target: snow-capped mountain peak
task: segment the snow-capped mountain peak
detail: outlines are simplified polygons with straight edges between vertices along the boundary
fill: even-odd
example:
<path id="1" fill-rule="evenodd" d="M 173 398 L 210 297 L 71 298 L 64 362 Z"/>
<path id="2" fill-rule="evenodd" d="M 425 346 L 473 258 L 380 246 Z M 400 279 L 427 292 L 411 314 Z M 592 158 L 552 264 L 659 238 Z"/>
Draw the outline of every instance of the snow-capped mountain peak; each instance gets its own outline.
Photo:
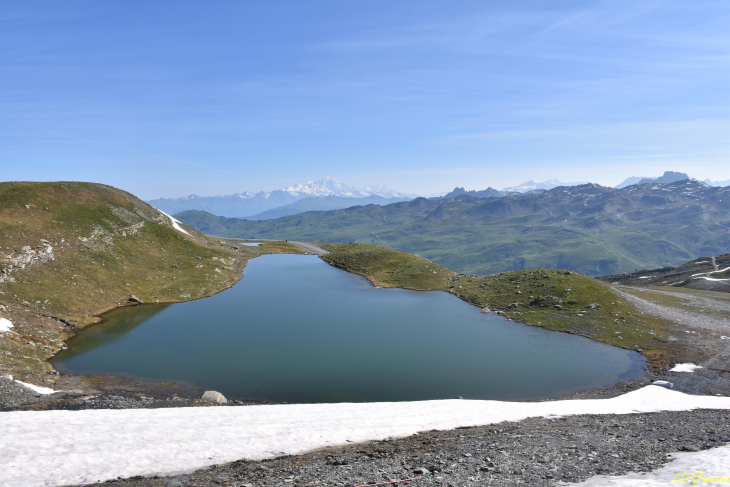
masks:
<path id="1" fill-rule="evenodd" d="M 361 198 L 371 196 L 381 196 L 385 198 L 409 198 L 417 196 L 394 191 L 386 188 L 381 185 L 359 189 L 343 184 L 332 177 L 326 177 L 319 180 L 295 184 L 284 188 L 266 192 L 260 191 L 256 193 L 249 191 L 226 195 L 202 197 L 195 195 L 179 198 L 161 198 L 149 201 L 150 204 L 171 215 L 191 209 L 203 211 L 222 216 L 231 217 L 242 217 L 259 214 L 265 211 L 291 204 L 304 198 L 315 198 L 331 196 L 350 198 Z"/>
<path id="2" fill-rule="evenodd" d="M 506 187 L 502 190 L 523 193 L 539 189 L 548 190 L 561 186 L 574 186 L 588 183 L 584 181 L 572 182 L 565 183 L 555 179 L 551 179 L 541 182 L 535 182 L 531 180 L 525 182 L 517 186 L 510 187 Z"/>
<path id="3" fill-rule="evenodd" d="M 326 177 L 316 181 L 310 181 L 304 184 L 301 183 L 283 188 L 281 191 L 291 194 L 292 196 L 303 197 L 337 196 L 344 197 L 364 197 L 376 195 L 386 197 L 407 197 L 414 196 L 391 190 L 381 185 L 365 187 L 360 189 L 343 184 L 332 177 Z"/>
<path id="4" fill-rule="evenodd" d="M 360 196 L 359 192 L 356 188 L 351 188 L 343 184 L 331 177 L 326 177 L 317 181 L 310 181 L 304 184 L 299 183 L 295 185 L 286 187 L 282 191 L 289 193 L 295 196 L 305 195 L 310 197 L 315 196 L 346 196 L 350 197 L 355 196 Z"/>

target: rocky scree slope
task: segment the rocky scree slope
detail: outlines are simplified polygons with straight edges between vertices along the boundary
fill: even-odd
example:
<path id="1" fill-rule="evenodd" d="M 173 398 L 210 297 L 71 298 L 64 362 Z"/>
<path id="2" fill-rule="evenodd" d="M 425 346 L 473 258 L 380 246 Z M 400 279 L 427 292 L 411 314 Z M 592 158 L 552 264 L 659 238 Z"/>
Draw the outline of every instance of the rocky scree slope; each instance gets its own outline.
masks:
<path id="1" fill-rule="evenodd" d="M 730 251 L 730 188 L 708 187 L 697 181 L 683 180 L 668 184 L 650 183 L 618 189 L 591 184 L 557 188 L 537 194 L 510 195 L 483 199 L 464 195 L 448 199 L 418 199 L 382 206 L 370 205 L 339 210 L 303 213 L 267 221 L 250 221 L 218 217 L 198 211 L 187 211 L 176 215 L 181 221 L 203 232 L 214 235 L 247 238 L 276 238 L 309 241 L 374 243 L 399 250 L 415 252 L 445 267 L 464 273 L 484 275 L 527 268 L 561 268 L 592 276 L 633 272 L 645 268 L 677 266 L 702 255 L 720 255 Z"/>
<path id="2" fill-rule="evenodd" d="M 716 257 L 701 257 L 678 267 L 668 267 L 623 274 L 602 276 L 598 279 L 611 283 L 642 287 L 667 286 L 730 293 L 730 253 Z"/>
<path id="3" fill-rule="evenodd" d="M 115 188 L 99 184 L 72 182 L 37 183 L 29 182 L 0 182 L 0 317 L 12 323 L 12 327 L 0 331 L 0 375 L 9 374 L 23 381 L 43 386 L 51 385 L 56 379 L 56 375 L 46 360 L 64 346 L 64 340 L 74 334 L 74 329 L 100 321 L 95 315 L 121 305 L 135 305 L 144 302 L 177 302 L 213 294 L 235 283 L 240 277 L 247 258 L 258 255 L 259 251 L 252 247 L 235 250 L 230 243 L 222 243 L 176 223 L 164 214 L 130 194 Z"/>

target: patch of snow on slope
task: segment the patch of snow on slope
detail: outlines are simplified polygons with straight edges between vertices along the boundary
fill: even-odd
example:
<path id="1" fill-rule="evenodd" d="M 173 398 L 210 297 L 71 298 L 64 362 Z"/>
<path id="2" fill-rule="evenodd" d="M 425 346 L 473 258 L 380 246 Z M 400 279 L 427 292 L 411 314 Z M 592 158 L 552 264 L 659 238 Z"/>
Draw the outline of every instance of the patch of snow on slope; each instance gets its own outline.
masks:
<path id="1" fill-rule="evenodd" d="M 727 479 L 730 475 L 728 468 L 730 464 L 730 446 L 723 446 L 699 452 L 688 453 L 684 452 L 672 454 L 674 461 L 654 471 L 646 473 L 632 473 L 621 476 L 612 476 L 602 475 L 592 477 L 581 483 L 563 484 L 565 485 L 585 487 L 611 486 L 622 487 L 665 487 L 670 485 L 685 484 L 693 485 L 691 480 L 698 472 L 702 472 L 694 479 L 698 479 L 703 476 L 707 479 Z M 697 480 L 702 485 L 715 485 L 724 484 L 728 480 L 712 482 Z M 689 473 L 689 477 L 684 476 Z"/>
<path id="2" fill-rule="evenodd" d="M 172 475 L 240 459 L 261 459 L 301 453 L 322 447 L 411 435 L 419 431 L 491 424 L 540 416 L 562 416 L 584 414 L 629 414 L 643 412 L 692 410 L 697 408 L 730 409 L 730 398 L 724 397 L 690 395 L 653 386 L 648 386 L 615 398 L 551 401 L 538 403 L 473 400 L 444 400 L 411 402 L 272 405 L 237 407 L 89 410 L 13 411 L 0 414 L 0 437 L 3 453 L 0 457 L 0 485 L 9 487 L 80 484 L 138 475 Z"/>
<path id="3" fill-rule="evenodd" d="M 181 222 L 176 219 L 175 218 L 160 210 L 158 210 L 158 211 L 169 218 L 174 229 L 175 229 L 187 235 L 191 236 L 191 234 L 181 227 Z"/>
<path id="4" fill-rule="evenodd" d="M 672 372 L 685 372 L 692 373 L 696 370 L 704 367 L 690 363 L 684 363 L 682 364 L 677 364 L 672 368 L 669 370 Z"/>
<path id="5" fill-rule="evenodd" d="M 11 327 L 13 329 L 13 325 L 11 321 L 5 318 L 0 318 L 0 333 L 9 331 Z"/>
<path id="6" fill-rule="evenodd" d="M 16 379 L 15 382 L 16 382 L 26 387 L 26 388 L 30 389 L 39 394 L 52 394 L 56 392 L 56 391 L 52 389 L 23 382 Z"/>

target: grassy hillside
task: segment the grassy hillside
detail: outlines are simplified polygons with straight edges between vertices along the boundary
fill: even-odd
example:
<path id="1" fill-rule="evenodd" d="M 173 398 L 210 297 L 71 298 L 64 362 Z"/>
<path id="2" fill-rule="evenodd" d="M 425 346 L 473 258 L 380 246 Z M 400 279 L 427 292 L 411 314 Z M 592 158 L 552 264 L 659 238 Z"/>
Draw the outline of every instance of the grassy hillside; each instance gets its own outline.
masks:
<path id="1" fill-rule="evenodd" d="M 9 373 L 42 384 L 51 381 L 53 377 L 37 376 L 50 368 L 44 361 L 63 346 L 63 340 L 73 333 L 73 327 L 82 327 L 100 320 L 95 315 L 119 305 L 130 305 L 129 297 L 133 295 L 145 302 L 177 302 L 210 295 L 228 287 L 240 279 L 242 269 L 248 259 L 264 252 L 301 251 L 274 243 L 258 247 L 233 248 L 234 244 L 218 241 L 185 227 L 174 228 L 172 219 L 128 193 L 105 185 L 73 182 L 41 183 L 4 182 L 0 186 L 0 316 L 11 320 L 15 326 L 8 332 L 0 334 L 0 373 Z"/>
<path id="2" fill-rule="evenodd" d="M 383 205 L 409 200 L 412 198 L 386 198 L 381 196 L 375 195 L 364 197 L 345 197 L 330 195 L 322 197 L 310 197 L 301 199 L 293 203 L 266 211 L 249 217 L 246 219 L 255 220 L 264 220 L 278 218 L 310 211 L 325 211 L 366 205 L 370 204 Z"/>
<path id="3" fill-rule="evenodd" d="M 507 317 L 530 325 L 582 335 L 609 344 L 640 351 L 656 366 L 662 365 L 668 353 L 672 350 L 667 323 L 659 319 L 643 314 L 622 298 L 607 285 L 590 277 L 563 270 L 535 269 L 507 272 L 484 277 L 454 273 L 423 258 L 373 245 L 351 244 L 330 245 L 332 253 L 322 256 L 323 260 L 336 267 L 365 276 L 375 284 L 385 287 L 399 287 L 417 290 L 445 290 L 476 306 L 487 307 Z"/>
<path id="4" fill-rule="evenodd" d="M 648 268 L 676 266 L 701 255 L 720 255 L 730 251 L 730 188 L 708 188 L 695 181 L 682 181 L 673 184 L 632 186 L 620 190 L 593 185 L 562 187 L 538 194 L 514 195 L 497 198 L 479 199 L 464 195 L 449 199 L 419 199 L 383 206 L 372 205 L 324 212 L 309 212 L 267 221 L 251 221 L 223 218 L 196 211 L 178 213 L 179 220 L 207 234 L 236 237 L 292 239 L 314 241 L 372 243 L 419 254 L 443 266 L 460 272 L 483 275 L 528 268 L 551 268 L 568 269 L 588 275 L 614 274 Z"/>

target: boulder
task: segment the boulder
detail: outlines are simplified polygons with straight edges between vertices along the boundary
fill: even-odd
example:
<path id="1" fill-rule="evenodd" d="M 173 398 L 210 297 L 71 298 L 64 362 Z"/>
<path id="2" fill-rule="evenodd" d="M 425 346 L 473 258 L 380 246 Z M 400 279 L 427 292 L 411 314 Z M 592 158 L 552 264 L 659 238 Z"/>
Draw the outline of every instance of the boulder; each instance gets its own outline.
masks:
<path id="1" fill-rule="evenodd" d="M 485 306 L 479 311 L 482 313 L 490 313 L 491 311 L 489 307 Z"/>
<path id="2" fill-rule="evenodd" d="M 216 391 L 205 391 L 201 399 L 202 401 L 220 404 L 226 404 L 227 400 L 222 394 Z"/>
<path id="3" fill-rule="evenodd" d="M 653 382 L 653 385 L 655 385 L 667 388 L 671 388 L 673 387 L 673 383 L 663 380 L 657 380 Z"/>
<path id="4" fill-rule="evenodd" d="M 130 302 L 137 302 L 135 303 L 143 304 L 143 301 L 134 295 L 131 295 L 129 299 Z"/>

